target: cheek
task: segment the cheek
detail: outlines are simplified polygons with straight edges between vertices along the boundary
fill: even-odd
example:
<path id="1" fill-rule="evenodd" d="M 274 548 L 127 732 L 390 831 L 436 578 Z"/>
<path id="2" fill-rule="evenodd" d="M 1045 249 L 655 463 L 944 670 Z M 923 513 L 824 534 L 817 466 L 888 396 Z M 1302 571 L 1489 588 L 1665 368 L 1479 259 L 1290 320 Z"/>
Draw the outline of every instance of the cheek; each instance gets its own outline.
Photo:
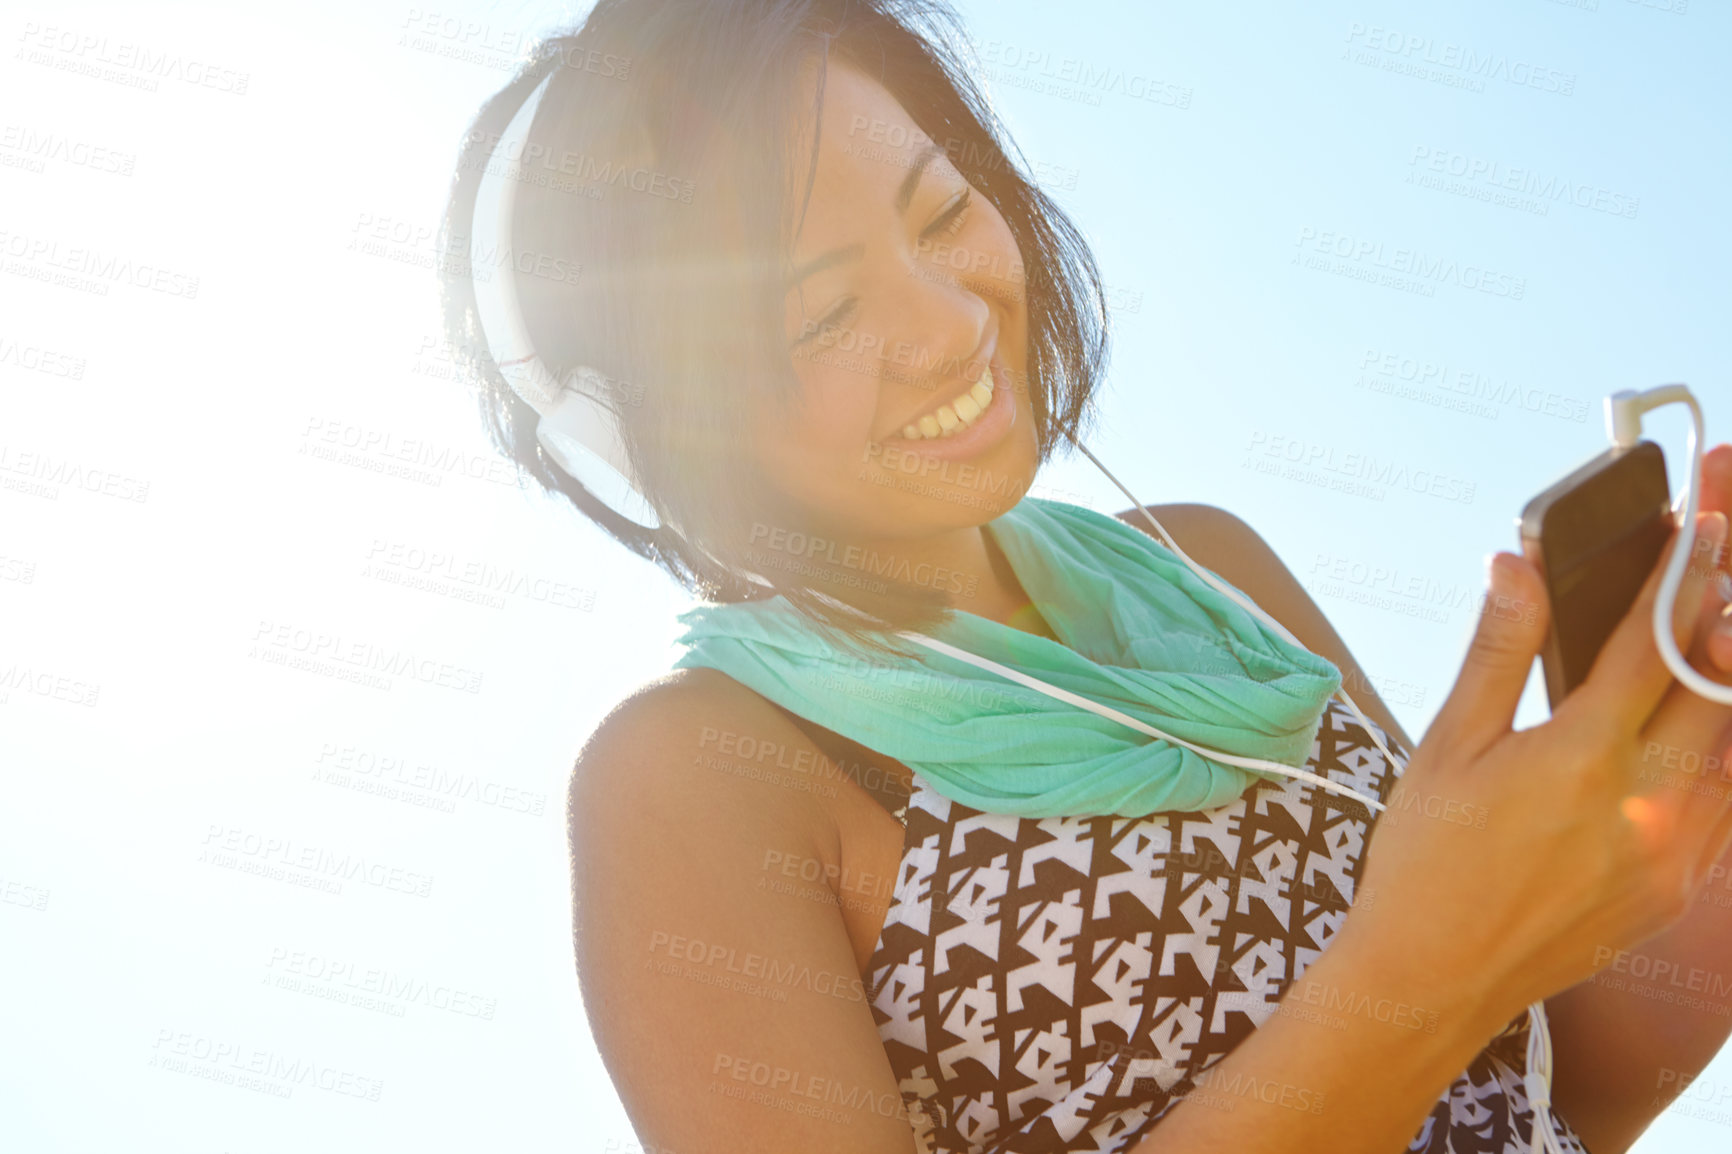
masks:
<path id="1" fill-rule="evenodd" d="M 856 465 L 868 446 L 875 410 L 874 392 L 861 381 L 860 375 L 840 366 L 808 364 L 795 371 L 800 384 L 800 403 L 783 408 L 771 404 L 756 420 L 761 456 L 786 483 L 798 485 L 816 482 L 825 471 L 844 470 Z M 814 355 L 841 356 L 831 351 Z"/>

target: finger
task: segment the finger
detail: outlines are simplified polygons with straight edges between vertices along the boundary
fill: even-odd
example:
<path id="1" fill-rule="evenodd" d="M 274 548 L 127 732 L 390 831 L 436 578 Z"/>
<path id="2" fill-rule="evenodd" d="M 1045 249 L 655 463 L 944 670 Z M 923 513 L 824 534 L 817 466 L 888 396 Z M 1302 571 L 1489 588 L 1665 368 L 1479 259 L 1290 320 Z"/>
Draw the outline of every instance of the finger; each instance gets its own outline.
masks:
<path id="1" fill-rule="evenodd" d="M 1653 633 L 1653 615 L 1662 577 L 1684 537 L 1680 529 L 1674 531 L 1636 599 L 1597 655 L 1587 679 L 1570 694 L 1570 699 L 1583 698 L 1577 709 L 1606 712 L 1623 732 L 1635 735 L 1649 720 L 1674 680 L 1659 652 Z M 1706 580 L 1700 571 L 1692 575 L 1687 571 L 1675 603 L 1673 624 L 1676 637 L 1680 612 L 1689 614 L 1687 621 L 1694 622 Z M 1710 535 L 1716 542 L 1724 537 L 1728 522 L 1721 513 L 1698 515 L 1697 536 Z M 1687 651 L 1691 643 L 1687 635 L 1679 644 L 1680 651 Z"/>
<path id="2" fill-rule="evenodd" d="M 1638 782 L 1665 796 L 1663 802 L 1680 816 L 1679 835 L 1691 846 L 1695 838 L 1706 837 L 1732 804 L 1732 766 L 1727 765 L 1727 745 L 1732 736 L 1732 705 L 1703 697 L 1681 683 L 1674 683 L 1641 736 L 1643 743 Z M 1717 684 L 1732 685 L 1732 675 L 1707 669 L 1706 638 L 1701 636 L 1688 654 L 1689 664 Z"/>
<path id="3" fill-rule="evenodd" d="M 1723 726 L 1712 740 L 1699 747 L 1686 750 L 1675 746 L 1664 747 L 1679 768 L 1645 773 L 1654 792 L 1642 795 L 1668 817 L 1680 852 L 1696 860 L 1696 876 L 1725 851 L 1724 841 L 1732 834 L 1732 725 Z M 1645 761 L 1659 762 L 1662 758 L 1650 755 L 1656 743 L 1645 743 Z"/>
<path id="4" fill-rule="evenodd" d="M 1703 463 L 1703 508 L 1722 512 L 1732 519 L 1732 445 L 1722 443 L 1706 456 Z M 1717 591 L 1724 600 L 1732 601 L 1732 546 L 1732 542 L 1725 542 L 1707 564 L 1710 590 Z M 1711 662 L 1719 669 L 1732 671 L 1732 610 L 1723 611 L 1717 622 L 1718 628 L 1711 637 L 1709 646 Z M 1699 553 L 1695 563 L 1700 564 L 1704 561 Z"/>
<path id="5" fill-rule="evenodd" d="M 1716 822 L 1699 856 L 1692 876 L 1699 884 L 1704 880 L 1715 882 L 1728 883 L 1728 871 L 1732 869 L 1732 863 L 1727 860 L 1732 850 L 1732 805 L 1729 805 Z M 1721 783 L 1716 787 L 1725 791 L 1729 799 L 1732 799 L 1732 789 Z M 1732 747 L 1725 751 L 1725 757 L 1732 757 Z"/>
<path id="6" fill-rule="evenodd" d="M 1732 605 L 1728 605 L 1716 615 L 1709 637 L 1709 646 L 1710 658 L 1716 668 L 1723 672 L 1732 673 Z M 1719 586 L 1720 595 L 1724 597 L 1732 593 L 1732 581 Z"/>
<path id="7" fill-rule="evenodd" d="M 1494 555 L 1484 607 L 1453 687 L 1426 733 L 1428 742 L 1434 734 L 1452 750 L 1475 756 L 1510 731 L 1515 712 L 1535 659 L 1545 639 L 1549 616 L 1543 581 L 1533 563 L 1518 555 L 1502 552 Z"/>
<path id="8" fill-rule="evenodd" d="M 1720 511 L 1732 519 L 1732 444 L 1720 444 L 1704 456 L 1700 481 L 1701 490 L 1700 511 Z M 1708 563 L 1710 588 L 1719 588 L 1723 597 L 1732 600 L 1732 550 L 1724 542 L 1715 556 L 1704 558 L 1699 552 L 1691 564 Z M 1716 664 L 1724 668 L 1732 661 L 1732 634 L 1726 641 L 1714 641 L 1711 647 Z"/>
<path id="9" fill-rule="evenodd" d="M 1720 444 L 1704 456 L 1702 466 L 1699 511 L 1719 511 L 1732 517 L 1732 444 Z"/>
<path id="10" fill-rule="evenodd" d="M 1673 638 L 1680 652 L 1689 652 L 1697 638 L 1709 639 L 1716 631 L 1724 604 L 1724 590 L 1718 579 L 1721 571 L 1720 561 L 1729 527 L 1725 513 L 1717 512 L 1698 514 L 1698 535 L 1691 545 L 1691 556 L 1686 565 L 1673 608 Z"/>

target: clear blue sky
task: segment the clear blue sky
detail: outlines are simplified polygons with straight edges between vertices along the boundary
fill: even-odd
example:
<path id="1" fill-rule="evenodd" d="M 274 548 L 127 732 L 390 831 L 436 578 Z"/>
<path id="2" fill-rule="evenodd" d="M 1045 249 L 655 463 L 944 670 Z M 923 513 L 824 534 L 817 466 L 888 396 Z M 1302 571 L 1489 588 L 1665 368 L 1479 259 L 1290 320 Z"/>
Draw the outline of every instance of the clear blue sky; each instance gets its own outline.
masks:
<path id="1" fill-rule="evenodd" d="M 504 43 L 582 12 L 582 4 L 109 4 L 74 0 L 7 9 L 0 123 L 0 452 L 42 454 L 117 478 L 115 490 L 0 488 L 0 669 L 33 677 L 0 705 L 0 1037 L 0 1116 L 15 1148 L 34 1151 L 635 1150 L 628 1124 L 589 1038 L 571 967 L 560 787 L 579 744 L 614 701 L 669 667 L 682 593 L 561 508 L 484 479 L 391 476 L 381 451 L 332 460 L 344 440 L 418 438 L 485 466 L 487 448 L 465 397 L 438 377 L 437 324 L 424 258 L 463 126 L 506 75 Z M 1605 392 L 1686 380 L 1705 402 L 1712 442 L 1732 436 L 1728 305 L 1732 13 L 1709 0 L 1486 0 L 1202 4 L 999 0 L 959 4 L 1012 135 L 1092 242 L 1117 308 L 1113 361 L 1092 446 L 1146 502 L 1204 501 L 1249 520 L 1309 586 L 1409 732 L 1420 735 L 1453 681 L 1490 550 L 1517 547 L 1513 520 L 1528 497 L 1601 449 Z M 478 693 L 405 674 L 369 686 L 297 666 L 299 638 L 324 635 L 479 679 Z M 379 1100 L 297 1084 L 288 1098 L 199 1078 L 201 1045 L 335 1070 Z M 332 894 L 244 869 L 302 853 L 353 856 L 427 894 L 354 879 Z M 44 284 L 45 253 L 80 249 L 164 270 L 156 286 Z M 1725 1150 L 1730 1131 L 1683 1104 L 1655 1125 L 1638 1152 Z M 1054 463 L 1037 491 L 1116 512 L 1124 502 L 1081 458 Z M 492 602 L 451 595 L 476 568 L 527 578 Z M 1651 426 L 1681 480 L 1684 420 L 1664 413 Z M 351 239 L 382 225 L 407 241 L 357 250 Z M 400 990 L 361 1005 L 358 986 L 392 981 Z M 1546 715 L 1537 677 L 1518 722 Z M 1732 1086 L 1732 1052 L 1704 1077 Z"/>

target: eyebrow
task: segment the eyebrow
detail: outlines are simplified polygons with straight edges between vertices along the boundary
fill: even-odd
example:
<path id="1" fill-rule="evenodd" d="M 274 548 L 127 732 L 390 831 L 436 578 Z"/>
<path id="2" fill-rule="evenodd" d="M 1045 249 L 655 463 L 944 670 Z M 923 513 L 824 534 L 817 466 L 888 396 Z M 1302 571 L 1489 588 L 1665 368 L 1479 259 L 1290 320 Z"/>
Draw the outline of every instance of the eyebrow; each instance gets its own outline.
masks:
<path id="1" fill-rule="evenodd" d="M 917 157 L 899 186 L 893 199 L 893 206 L 899 215 L 906 212 L 925 170 L 932 160 L 944 154 L 935 144 L 928 144 Z M 786 282 L 790 289 L 810 276 L 841 263 L 860 259 L 864 254 L 864 245 L 856 244 L 833 250 L 810 261 L 793 272 Z"/>

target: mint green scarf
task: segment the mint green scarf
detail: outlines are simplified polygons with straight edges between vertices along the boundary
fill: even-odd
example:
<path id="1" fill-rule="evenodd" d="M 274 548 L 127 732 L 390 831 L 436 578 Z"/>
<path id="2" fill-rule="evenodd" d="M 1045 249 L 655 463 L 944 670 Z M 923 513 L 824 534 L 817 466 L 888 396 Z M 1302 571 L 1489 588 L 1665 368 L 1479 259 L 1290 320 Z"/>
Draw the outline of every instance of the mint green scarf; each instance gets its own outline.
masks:
<path id="1" fill-rule="evenodd" d="M 682 614 L 684 653 L 675 668 L 708 667 L 725 673 L 790 711 L 911 768 L 947 797 L 983 811 L 1029 817 L 1146 814 L 1210 809 L 1234 800 L 1266 773 L 1221 763 L 944 655 L 923 650 L 908 659 L 865 658 L 837 646 L 779 596 L 759 602 L 701 606 Z M 1079 506 L 1028 497 L 987 526 L 1024 589 L 1063 644 L 957 609 L 931 634 L 934 638 L 1108 706 L 1184 740 L 1218 751 L 1304 768 L 1326 704 L 1340 686 L 1340 672 L 1329 661 L 1287 641 L 1199 577 L 1166 546 L 1123 522 Z"/>

